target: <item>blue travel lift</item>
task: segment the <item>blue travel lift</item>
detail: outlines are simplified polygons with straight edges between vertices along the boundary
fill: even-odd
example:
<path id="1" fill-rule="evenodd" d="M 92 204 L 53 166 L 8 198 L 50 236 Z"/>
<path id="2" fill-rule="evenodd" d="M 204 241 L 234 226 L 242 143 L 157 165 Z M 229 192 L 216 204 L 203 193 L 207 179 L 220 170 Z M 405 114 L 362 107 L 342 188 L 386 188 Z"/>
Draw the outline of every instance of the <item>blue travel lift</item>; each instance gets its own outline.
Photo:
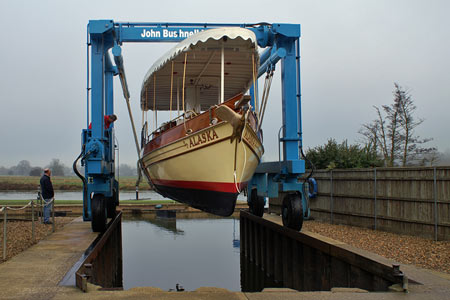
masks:
<path id="1" fill-rule="evenodd" d="M 201 23 L 127 23 L 110 20 L 90 20 L 87 28 L 87 118 L 86 129 L 81 130 L 82 151 L 73 164 L 74 170 L 83 182 L 83 219 L 91 222 L 93 231 L 100 232 L 105 231 L 107 218 L 114 217 L 119 200 L 118 182 L 115 178 L 115 140 L 113 123 L 108 130 L 104 128 L 104 117 L 114 113 L 113 77 L 119 74 L 124 96 L 127 102 L 134 133 L 138 155 L 140 151 L 129 105 L 129 93 L 126 79 L 121 46 L 126 42 L 179 42 L 198 31 L 221 27 L 242 27 L 252 30 L 256 35 L 259 46 L 266 49 L 261 55 L 258 77 L 267 74 L 272 74 L 278 61 L 281 61 L 282 99 L 282 135 L 278 142 L 283 144 L 282 150 L 283 158 L 276 162 L 261 163 L 248 186 L 248 204 L 252 213 L 259 216 L 263 214 L 266 197 L 273 198 L 283 196 L 282 216 L 284 225 L 293 229 L 300 230 L 304 218 L 309 218 L 308 195 L 314 194 L 305 192 L 307 184 L 298 177 L 305 173 L 305 161 L 303 160 L 301 124 L 300 63 L 300 24 L 271 24 L 265 23 L 251 24 Z M 79 173 L 76 167 L 79 158 L 85 169 L 84 177 Z M 254 86 L 251 90 L 251 104 L 254 109 L 258 104 L 254 96 Z M 309 184 L 308 190 L 314 191 L 315 185 Z"/>

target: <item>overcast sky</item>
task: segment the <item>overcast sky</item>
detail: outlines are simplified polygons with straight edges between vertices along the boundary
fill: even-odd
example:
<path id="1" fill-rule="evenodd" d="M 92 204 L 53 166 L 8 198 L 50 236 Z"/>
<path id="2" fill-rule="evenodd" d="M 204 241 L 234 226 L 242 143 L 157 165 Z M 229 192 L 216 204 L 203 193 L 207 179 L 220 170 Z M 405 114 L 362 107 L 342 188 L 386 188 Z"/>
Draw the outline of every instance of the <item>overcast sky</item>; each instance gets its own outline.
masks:
<path id="1" fill-rule="evenodd" d="M 362 124 L 376 118 L 373 105 L 391 104 L 394 81 L 408 89 L 417 107 L 416 115 L 426 120 L 416 131 L 420 136 L 435 138 L 431 145 L 437 146 L 439 151 L 449 151 L 450 105 L 450 1 L 375 0 L 319 1 L 249 1 L 245 0 L 209 1 L 113 1 L 67 1 L 40 1 L 0 0 L 1 49 L 0 98 L 1 103 L 0 128 L 0 166 L 10 167 L 27 158 L 33 166 L 45 166 L 54 157 L 70 166 L 81 150 L 81 130 L 86 127 L 86 25 L 90 19 L 112 19 L 116 21 L 168 22 L 297 23 L 302 25 L 301 54 L 302 101 L 304 143 L 306 149 L 325 144 L 330 137 L 340 142 L 346 138 L 351 143 L 357 142 L 360 137 L 357 133 Z M 153 63 L 174 44 L 123 44 L 123 54 L 137 128 L 140 128 L 139 94 L 143 77 Z M 120 163 L 135 164 L 137 158 L 125 103 L 122 97 L 119 79 L 115 78 L 116 112 L 119 118 L 115 125 L 120 148 Z M 276 136 L 281 123 L 280 81 L 279 76 L 273 82 L 264 126 L 265 160 L 277 159 Z"/>

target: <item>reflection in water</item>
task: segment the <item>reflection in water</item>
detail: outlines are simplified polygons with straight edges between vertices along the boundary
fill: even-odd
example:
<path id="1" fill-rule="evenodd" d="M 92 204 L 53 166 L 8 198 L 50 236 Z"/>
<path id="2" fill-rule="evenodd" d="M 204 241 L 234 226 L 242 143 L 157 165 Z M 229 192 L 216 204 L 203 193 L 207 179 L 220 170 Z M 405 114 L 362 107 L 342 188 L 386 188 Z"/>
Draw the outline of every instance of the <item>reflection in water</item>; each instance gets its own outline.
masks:
<path id="1" fill-rule="evenodd" d="M 153 286 L 166 290 L 175 289 L 177 283 L 182 286 L 189 292 L 200 287 L 219 287 L 228 289 L 232 291 L 240 291 L 240 248 L 236 247 L 239 242 L 239 220 L 229 218 L 185 219 L 179 218 L 175 220 L 155 218 L 156 216 L 146 216 L 139 219 L 124 219 L 122 223 L 123 251 L 123 279 L 124 289 L 142 286 Z"/>
<path id="2" fill-rule="evenodd" d="M 240 250 L 240 242 L 239 225 L 239 220 L 235 219 L 233 219 L 233 248 Z M 236 224 L 237 222 L 237 226 Z M 237 227 L 237 231 L 236 229 Z"/>
<path id="3" fill-rule="evenodd" d="M 137 222 L 137 226 L 139 226 L 138 222 L 148 223 L 152 224 L 159 228 L 159 229 L 171 232 L 177 235 L 184 234 L 183 230 L 177 228 L 177 219 L 175 218 L 162 218 L 152 214 L 153 215 L 144 215 L 137 217 L 127 217 L 127 221 L 133 221 Z"/>

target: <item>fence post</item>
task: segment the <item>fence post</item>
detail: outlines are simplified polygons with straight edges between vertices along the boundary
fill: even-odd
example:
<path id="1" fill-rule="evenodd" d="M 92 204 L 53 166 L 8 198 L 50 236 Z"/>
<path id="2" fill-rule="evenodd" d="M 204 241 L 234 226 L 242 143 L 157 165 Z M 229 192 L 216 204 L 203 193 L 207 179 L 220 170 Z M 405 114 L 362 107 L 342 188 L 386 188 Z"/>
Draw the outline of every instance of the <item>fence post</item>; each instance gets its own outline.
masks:
<path id="1" fill-rule="evenodd" d="M 40 210 L 40 214 L 41 218 L 40 219 L 40 223 L 43 224 L 44 222 L 44 211 L 45 201 L 42 196 L 42 193 L 40 196 L 40 202 L 41 206 L 40 204 L 41 209 Z"/>
<path id="2" fill-rule="evenodd" d="M 377 171 L 375 167 L 374 170 L 374 230 L 377 230 Z"/>
<path id="3" fill-rule="evenodd" d="M 7 246 L 7 207 L 4 207 L 3 209 L 4 213 L 3 228 L 3 260 L 6 260 Z"/>
<path id="4" fill-rule="evenodd" d="M 55 232 L 55 219 L 54 204 L 55 199 L 53 197 L 52 199 L 52 203 L 51 201 L 52 209 L 52 232 Z"/>
<path id="5" fill-rule="evenodd" d="M 37 208 L 40 207 L 42 207 L 42 196 L 41 192 L 40 185 L 38 185 L 37 190 L 38 190 L 37 201 Z M 38 208 L 38 220 L 40 220 L 40 223 L 43 223 L 43 207 L 40 211 Z"/>
<path id="6" fill-rule="evenodd" d="M 333 170 L 331 170 L 330 173 L 330 223 L 333 224 Z"/>
<path id="7" fill-rule="evenodd" d="M 434 211 L 435 231 L 435 241 L 439 240 L 438 239 L 438 215 L 437 196 L 437 176 L 436 167 L 434 167 L 434 185 L 433 189 L 434 199 Z"/>
<path id="8" fill-rule="evenodd" d="M 35 242 L 35 227 L 34 210 L 34 200 L 31 200 L 31 211 L 32 217 L 31 215 L 32 223 L 32 241 L 34 245 Z"/>

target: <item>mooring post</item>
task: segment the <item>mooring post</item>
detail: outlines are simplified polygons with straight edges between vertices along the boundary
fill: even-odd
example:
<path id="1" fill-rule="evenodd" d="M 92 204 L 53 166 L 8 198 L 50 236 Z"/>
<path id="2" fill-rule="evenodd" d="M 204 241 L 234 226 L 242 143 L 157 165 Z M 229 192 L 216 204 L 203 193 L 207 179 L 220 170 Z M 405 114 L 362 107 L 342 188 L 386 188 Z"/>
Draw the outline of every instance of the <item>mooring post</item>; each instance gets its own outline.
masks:
<path id="1" fill-rule="evenodd" d="M 4 216 L 3 225 L 3 260 L 6 260 L 7 241 L 7 207 L 3 207 Z"/>
<path id="2" fill-rule="evenodd" d="M 87 283 L 88 283 L 86 275 L 83 274 L 81 278 L 81 290 L 86 293 L 87 291 Z"/>
<path id="3" fill-rule="evenodd" d="M 34 213 L 34 200 L 31 200 L 31 212 L 32 228 L 32 242 L 35 243 L 35 230 Z"/>

